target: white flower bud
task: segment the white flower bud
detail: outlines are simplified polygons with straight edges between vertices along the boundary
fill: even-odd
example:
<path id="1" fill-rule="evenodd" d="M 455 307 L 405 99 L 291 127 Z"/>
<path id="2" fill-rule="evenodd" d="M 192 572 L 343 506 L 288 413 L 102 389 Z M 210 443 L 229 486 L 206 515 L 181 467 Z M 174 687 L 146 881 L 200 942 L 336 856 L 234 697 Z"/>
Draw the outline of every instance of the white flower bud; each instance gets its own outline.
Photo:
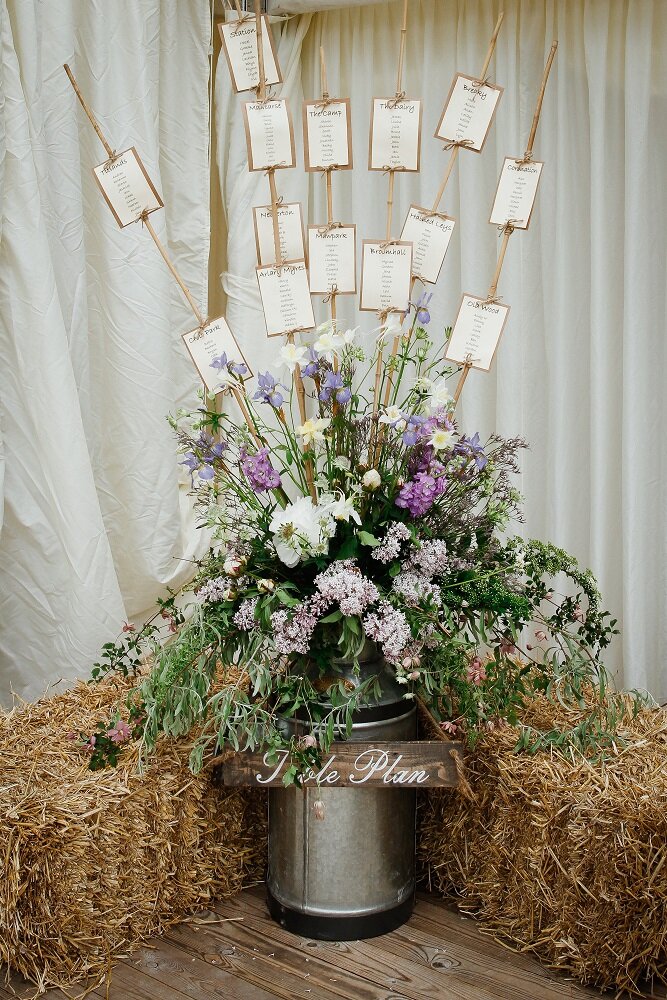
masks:
<path id="1" fill-rule="evenodd" d="M 243 560 L 235 556 L 230 556 L 223 562 L 223 570 L 226 576 L 235 577 L 239 575 L 245 564 Z"/>
<path id="2" fill-rule="evenodd" d="M 377 490 L 381 484 L 381 478 L 376 469 L 371 469 L 363 475 L 362 482 L 363 487 L 371 491 Z"/>
<path id="3" fill-rule="evenodd" d="M 257 584 L 258 591 L 261 593 L 272 593 L 275 589 L 275 582 L 271 579 L 265 578 L 259 580 Z"/>

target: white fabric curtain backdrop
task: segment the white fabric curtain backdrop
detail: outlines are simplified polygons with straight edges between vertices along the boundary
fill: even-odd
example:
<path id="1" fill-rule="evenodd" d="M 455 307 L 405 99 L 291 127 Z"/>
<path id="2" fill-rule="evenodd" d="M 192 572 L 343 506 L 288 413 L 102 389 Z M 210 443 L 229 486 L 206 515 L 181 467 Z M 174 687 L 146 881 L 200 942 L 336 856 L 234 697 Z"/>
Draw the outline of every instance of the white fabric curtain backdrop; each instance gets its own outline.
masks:
<path id="1" fill-rule="evenodd" d="M 146 231 L 139 224 L 120 231 L 99 192 L 90 169 L 106 155 L 76 100 L 61 64 L 68 62 L 115 149 L 136 145 L 167 207 L 150 217 L 196 299 L 206 311 L 209 230 L 208 107 L 210 12 L 208 0 L 118 0 L 63 0 L 51 4 L 30 0 L 0 0 L 0 445 L 0 694 L 0 703 L 11 704 L 11 690 L 26 698 L 36 697 L 57 677 L 87 676 L 103 642 L 116 637 L 124 620 L 149 607 L 166 586 L 182 578 L 200 540 L 186 512 L 173 439 L 164 416 L 177 406 L 195 401 L 196 372 L 184 354 L 180 335 L 196 323 Z"/>
<path id="2" fill-rule="evenodd" d="M 491 374 L 471 373 L 458 412 L 465 430 L 524 436 L 530 443 L 519 485 L 526 497 L 525 535 L 555 542 L 572 552 L 598 575 L 606 603 L 624 628 L 608 660 L 626 685 L 648 686 L 656 697 L 667 699 L 662 657 L 667 644 L 667 531 L 664 368 L 665 314 L 667 111 L 667 4 L 660 0 L 505 0 L 505 18 L 489 76 L 506 88 L 483 155 L 462 151 L 442 205 L 458 222 L 431 307 L 433 336 L 454 320 L 462 291 L 486 294 L 500 243 L 488 220 L 503 156 L 523 154 L 546 57 L 554 37 L 560 41 L 535 146 L 535 158 L 546 161 L 531 229 L 511 238 L 499 292 L 513 309 Z M 325 45 L 330 94 L 351 97 L 356 169 L 334 175 L 334 216 L 357 224 L 359 239 L 385 236 L 387 179 L 366 169 L 370 99 L 394 92 L 402 3 L 396 2 L 309 15 L 289 20 L 282 29 L 280 54 L 299 147 L 301 98 L 320 94 L 319 45 Z M 411 0 L 404 82 L 407 96 L 424 98 L 422 169 L 419 175 L 397 175 L 393 233 L 397 236 L 410 203 L 431 205 L 448 157 L 433 136 L 454 72 L 479 73 L 498 11 L 497 0 Z M 269 200 L 266 178 L 247 172 L 240 97 L 232 95 L 227 72 L 220 72 L 216 92 L 221 181 L 229 214 L 228 271 L 222 278 L 230 297 L 229 320 L 253 364 L 264 370 L 277 354 L 276 341 L 267 343 L 254 278 L 255 253 L 250 208 Z M 299 169 L 278 172 L 278 190 L 288 200 L 302 200 L 308 222 L 326 220 L 323 180 Z M 342 318 L 369 328 L 373 321 L 356 313 L 351 297 L 340 300 Z"/>

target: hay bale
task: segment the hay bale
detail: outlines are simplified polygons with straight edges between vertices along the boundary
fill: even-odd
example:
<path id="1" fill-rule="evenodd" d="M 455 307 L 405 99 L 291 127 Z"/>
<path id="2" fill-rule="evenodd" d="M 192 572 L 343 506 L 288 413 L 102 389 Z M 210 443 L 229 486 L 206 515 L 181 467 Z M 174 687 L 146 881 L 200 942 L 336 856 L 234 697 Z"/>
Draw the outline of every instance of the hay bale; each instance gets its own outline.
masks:
<path id="1" fill-rule="evenodd" d="M 551 967 L 566 970 L 582 982 L 636 992 L 643 978 L 667 979 L 667 711 L 643 711 L 635 721 L 627 720 L 628 746 L 618 746 L 604 766 L 581 761 L 572 764 L 558 754 L 518 755 L 513 752 L 518 733 L 513 729 L 498 730 L 485 737 L 465 761 L 474 798 L 436 789 L 420 799 L 419 856 L 433 887 L 457 903 L 461 910 L 475 915 L 493 935 L 521 951 L 530 951 Z M 559 714 L 553 705 L 538 699 L 524 720 L 548 728 Z"/>
<path id="2" fill-rule="evenodd" d="M 187 769 L 192 740 L 161 740 L 145 775 L 137 774 L 137 748 L 127 748 L 118 767 L 91 773 L 84 754 L 68 736 L 71 731 L 91 731 L 124 696 L 130 683 L 108 682 L 93 686 L 80 683 L 75 689 L 0 717 L 0 960 L 40 987 L 61 986 L 100 975 L 135 944 L 212 900 L 237 893 L 247 879 L 256 878 L 262 855 L 261 802 L 246 793 L 214 787 L 206 770 L 196 777 Z"/>

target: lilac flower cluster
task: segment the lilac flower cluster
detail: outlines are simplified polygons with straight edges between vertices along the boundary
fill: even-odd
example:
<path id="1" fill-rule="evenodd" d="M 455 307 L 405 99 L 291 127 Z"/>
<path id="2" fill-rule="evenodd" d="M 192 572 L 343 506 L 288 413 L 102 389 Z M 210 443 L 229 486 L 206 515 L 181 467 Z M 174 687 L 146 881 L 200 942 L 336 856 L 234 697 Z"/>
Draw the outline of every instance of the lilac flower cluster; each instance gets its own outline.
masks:
<path id="1" fill-rule="evenodd" d="M 424 515 L 432 506 L 436 499 L 444 493 L 446 486 L 446 480 L 444 474 L 444 467 L 437 463 L 431 463 L 430 471 L 421 471 L 416 473 L 413 479 L 404 484 L 395 501 L 396 506 L 409 510 L 412 517 L 419 517 Z M 434 466 L 440 466 L 439 470 L 435 470 Z"/>
<path id="2" fill-rule="evenodd" d="M 314 583 L 322 596 L 329 602 L 337 602 L 342 613 L 347 616 L 356 615 L 361 615 L 369 605 L 375 603 L 379 598 L 379 593 L 375 585 L 361 573 L 352 559 L 334 561 L 324 572 L 316 576 Z"/>
<path id="3" fill-rule="evenodd" d="M 376 612 L 367 615 L 363 620 L 363 626 L 366 636 L 370 639 L 379 643 L 386 659 L 398 667 L 406 654 L 406 650 L 412 642 L 412 635 L 408 621 L 403 612 L 395 608 L 387 601 L 382 600 Z"/>
<path id="4" fill-rule="evenodd" d="M 327 601 L 322 595 L 316 594 L 301 604 L 290 617 L 287 611 L 281 610 L 274 612 L 271 616 L 274 643 L 279 653 L 286 655 L 294 653 L 305 655 L 309 654 L 311 637 L 318 622 L 327 607 Z"/>
<path id="5" fill-rule="evenodd" d="M 239 463 L 244 474 L 252 487 L 259 492 L 264 492 L 281 486 L 281 478 L 278 472 L 272 467 L 269 457 L 269 449 L 265 446 L 253 454 L 248 454 L 246 447 L 241 447 Z"/>
<path id="6" fill-rule="evenodd" d="M 222 576 L 209 579 L 197 592 L 199 597 L 202 602 L 216 602 L 229 600 L 235 592 L 239 582 L 228 577 Z"/>
<path id="7" fill-rule="evenodd" d="M 234 623 L 242 630 L 248 632 L 258 628 L 258 623 L 255 618 L 255 612 L 258 601 L 257 596 L 243 601 L 234 615 L 233 618 Z"/>
<path id="8" fill-rule="evenodd" d="M 404 599 L 405 603 L 410 607 L 417 607 L 429 603 L 436 607 L 441 606 L 442 600 L 439 587 L 428 580 L 423 574 L 407 571 L 398 574 L 393 581 L 392 590 Z"/>
<path id="9" fill-rule="evenodd" d="M 387 564 L 400 556 L 401 548 L 402 543 L 411 538 L 411 534 L 406 525 L 401 522 L 394 522 L 389 527 L 381 543 L 372 550 L 372 557 L 383 564 Z"/>
<path id="10" fill-rule="evenodd" d="M 446 542 L 441 539 L 425 539 L 419 547 L 414 546 L 411 550 L 408 565 L 425 578 L 432 579 L 445 573 L 449 568 L 449 560 Z"/>

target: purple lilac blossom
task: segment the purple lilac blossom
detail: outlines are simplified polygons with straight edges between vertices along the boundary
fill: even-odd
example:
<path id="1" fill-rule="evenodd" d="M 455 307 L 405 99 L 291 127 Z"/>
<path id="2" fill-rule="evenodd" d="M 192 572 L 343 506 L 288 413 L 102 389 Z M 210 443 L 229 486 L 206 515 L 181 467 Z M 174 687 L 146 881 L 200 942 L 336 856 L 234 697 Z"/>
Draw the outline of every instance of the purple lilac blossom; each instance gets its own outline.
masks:
<path id="1" fill-rule="evenodd" d="M 323 572 L 317 575 L 314 581 L 315 585 L 324 598 L 329 602 L 337 602 L 343 615 L 361 615 L 369 605 L 375 603 L 379 598 L 379 593 L 375 585 L 361 573 L 352 559 L 335 561 Z"/>
<path id="2" fill-rule="evenodd" d="M 283 610 L 276 611 L 271 616 L 274 643 L 278 652 L 284 655 L 295 653 L 306 655 L 309 651 L 311 637 L 320 618 L 328 606 L 327 600 L 320 594 L 316 594 L 295 608 L 291 614 Z"/>
<path id="3" fill-rule="evenodd" d="M 421 471 L 416 473 L 413 479 L 407 482 L 401 489 L 395 501 L 396 506 L 409 510 L 412 517 L 421 517 L 430 509 L 437 498 L 443 494 L 446 484 L 443 466 L 443 474 L 431 474 L 438 463 L 432 463 L 429 472 Z"/>
<path id="4" fill-rule="evenodd" d="M 242 447 L 240 453 L 240 466 L 252 488 L 261 492 L 281 486 L 281 479 L 279 473 L 271 466 L 268 447 L 261 448 L 254 454 L 248 454 L 247 449 Z"/>
<path id="5" fill-rule="evenodd" d="M 370 639 L 379 643 L 387 660 L 395 665 L 399 665 L 405 654 L 406 649 L 412 641 L 412 636 L 409 624 L 403 612 L 392 607 L 389 602 L 382 600 L 379 605 L 377 611 L 367 615 L 363 620 L 363 626 L 366 636 Z"/>
<path id="6" fill-rule="evenodd" d="M 411 533 L 407 526 L 401 522 L 395 522 L 390 525 L 380 545 L 371 550 L 372 557 L 383 564 L 387 564 L 400 556 L 402 542 L 406 541 L 411 538 Z"/>
<path id="7" fill-rule="evenodd" d="M 233 621 L 242 631 L 252 631 L 258 627 L 258 623 L 255 618 L 255 611 L 258 601 L 257 596 L 243 601 L 236 612 L 233 617 Z"/>

